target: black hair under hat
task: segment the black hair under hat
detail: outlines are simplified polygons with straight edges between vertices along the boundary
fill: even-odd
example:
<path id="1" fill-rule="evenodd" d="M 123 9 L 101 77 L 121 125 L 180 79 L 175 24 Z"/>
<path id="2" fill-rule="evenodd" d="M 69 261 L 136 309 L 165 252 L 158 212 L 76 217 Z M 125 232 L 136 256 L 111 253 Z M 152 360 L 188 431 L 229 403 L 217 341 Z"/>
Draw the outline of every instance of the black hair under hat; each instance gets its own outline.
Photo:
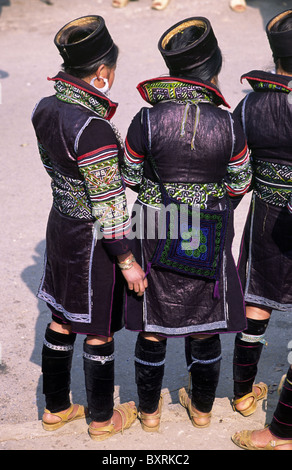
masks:
<path id="1" fill-rule="evenodd" d="M 168 68 L 173 71 L 181 71 L 188 70 L 201 65 L 211 58 L 218 48 L 218 43 L 209 20 L 203 17 L 193 17 L 181 21 L 170 28 L 162 35 L 158 43 L 158 48 L 163 57 Z M 189 45 L 179 49 L 173 50 L 167 50 L 167 45 L 174 36 L 178 34 L 182 34 L 188 28 L 193 26 L 199 27 L 203 30 L 202 34 L 199 38 Z"/>
<path id="2" fill-rule="evenodd" d="M 114 43 L 105 24 L 104 19 L 100 16 L 91 15 L 78 18 L 68 23 L 59 30 L 54 39 L 54 42 L 60 53 L 66 66 L 77 67 L 89 65 L 94 62 L 102 59 L 113 47 Z M 74 38 L 71 42 L 67 40 L 64 43 L 64 38 L 67 32 L 69 35 L 74 33 Z"/>
<path id="3" fill-rule="evenodd" d="M 281 58 L 288 57 L 292 56 L 292 29 L 284 31 L 277 31 L 275 27 L 279 21 L 281 21 L 286 18 L 290 16 L 292 19 L 292 10 L 287 10 L 277 15 L 269 21 L 266 27 L 266 32 L 273 55 L 276 58 Z"/>

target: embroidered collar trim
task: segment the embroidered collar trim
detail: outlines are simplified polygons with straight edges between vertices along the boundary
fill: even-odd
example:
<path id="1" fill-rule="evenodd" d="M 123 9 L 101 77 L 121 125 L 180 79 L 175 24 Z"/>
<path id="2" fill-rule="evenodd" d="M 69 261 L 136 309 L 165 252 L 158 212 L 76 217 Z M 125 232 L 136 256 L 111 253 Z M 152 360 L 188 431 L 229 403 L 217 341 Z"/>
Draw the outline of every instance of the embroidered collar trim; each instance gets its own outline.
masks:
<path id="1" fill-rule="evenodd" d="M 269 72 L 259 71 L 255 70 L 241 76 L 241 83 L 245 78 L 253 89 L 253 90 L 258 92 L 263 91 L 279 92 L 290 93 L 292 90 L 292 77 L 290 76 L 276 74 Z"/>
<path id="2" fill-rule="evenodd" d="M 118 104 L 112 101 L 102 93 L 97 90 L 93 87 L 85 82 L 85 81 L 61 72 L 52 78 L 48 77 L 48 80 L 54 81 L 55 83 L 54 87 L 56 91 L 56 97 L 61 100 L 69 103 L 78 104 L 87 108 L 95 112 L 100 116 L 107 120 L 112 118 L 116 111 Z"/>
<path id="3" fill-rule="evenodd" d="M 144 81 L 137 85 L 137 89 L 143 99 L 147 102 L 153 105 L 158 103 L 158 102 L 171 100 L 185 102 L 212 102 L 218 106 L 223 105 L 230 108 L 229 104 L 225 100 L 218 88 L 209 82 L 197 80 L 189 80 L 172 77 L 159 77 Z"/>

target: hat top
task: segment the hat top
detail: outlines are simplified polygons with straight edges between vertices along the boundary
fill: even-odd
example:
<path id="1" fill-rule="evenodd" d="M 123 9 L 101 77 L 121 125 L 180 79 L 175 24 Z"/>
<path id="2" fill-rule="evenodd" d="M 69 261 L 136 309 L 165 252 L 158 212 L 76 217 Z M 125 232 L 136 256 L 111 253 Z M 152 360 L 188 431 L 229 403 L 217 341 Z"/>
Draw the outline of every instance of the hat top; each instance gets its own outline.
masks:
<path id="1" fill-rule="evenodd" d="M 270 32 L 277 33 L 276 31 L 271 31 L 271 30 L 274 26 L 279 20 L 283 19 L 291 14 L 292 14 L 292 10 L 287 10 L 277 15 L 268 22 L 267 26 L 267 30 Z M 281 33 L 282 33 L 282 31 L 278 32 Z"/>
<path id="2" fill-rule="evenodd" d="M 95 34 L 96 29 L 102 24 L 101 19 L 103 18 L 96 16 L 85 16 L 87 17 L 76 18 L 78 19 L 72 21 L 67 24 L 62 28 L 58 32 L 55 37 L 55 43 L 61 46 L 66 46 L 72 44 L 76 44 L 80 42 L 88 39 L 94 34 Z M 65 31 L 77 26 L 79 27 L 92 26 L 96 25 L 92 32 L 88 34 L 80 39 L 68 44 L 61 43 L 60 40 L 61 37 Z"/>
<path id="3" fill-rule="evenodd" d="M 66 66 L 75 67 L 81 67 L 89 65 L 103 58 L 111 50 L 114 45 L 114 43 L 108 31 L 104 20 L 101 16 L 93 15 L 81 17 L 68 23 L 59 30 L 55 36 L 54 42 L 60 53 Z M 70 33 L 72 33 L 72 38 L 69 37 Z"/>
<path id="4" fill-rule="evenodd" d="M 292 9 L 283 12 L 277 15 L 269 21 L 266 27 L 266 32 L 273 55 L 275 59 L 281 58 L 288 57 L 292 56 L 292 29 L 289 29 L 280 31 L 274 30 L 275 25 L 280 21 L 286 18 L 291 17 L 292 19 Z"/>
<path id="5" fill-rule="evenodd" d="M 158 43 L 158 48 L 167 66 L 172 72 L 185 71 L 201 65 L 210 59 L 218 48 L 218 44 L 209 20 L 203 17 L 191 17 L 177 23 L 167 30 L 161 37 Z M 190 43 L 183 46 L 170 49 L 167 49 L 167 46 L 173 37 L 184 33 L 185 30 L 192 27 L 196 27 L 202 30 L 202 32 L 197 39 Z"/>
<path id="6" fill-rule="evenodd" d="M 207 29 L 207 25 L 206 20 L 194 18 L 195 19 L 190 19 L 178 24 L 177 26 L 167 32 L 164 37 L 162 37 L 161 45 L 163 49 L 165 49 L 170 40 L 177 34 L 179 33 L 183 33 L 183 31 L 187 28 L 192 26 L 196 26 L 204 29 L 204 33 Z M 200 39 L 200 38 L 196 40 L 195 42 L 186 47 L 192 47 L 192 45 Z"/>

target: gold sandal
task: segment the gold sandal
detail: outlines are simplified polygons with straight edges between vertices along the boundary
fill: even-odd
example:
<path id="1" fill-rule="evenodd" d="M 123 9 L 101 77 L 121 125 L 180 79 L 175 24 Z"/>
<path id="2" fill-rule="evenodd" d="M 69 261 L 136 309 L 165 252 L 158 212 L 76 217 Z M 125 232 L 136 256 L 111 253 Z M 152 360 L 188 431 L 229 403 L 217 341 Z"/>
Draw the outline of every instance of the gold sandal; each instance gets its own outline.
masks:
<path id="1" fill-rule="evenodd" d="M 43 418 L 42 422 L 43 428 L 48 431 L 53 431 L 60 428 L 61 427 L 66 424 L 78 419 L 85 418 L 87 413 L 84 407 L 85 406 L 71 404 L 70 408 L 64 413 L 64 412 L 51 413 L 48 409 L 45 409 L 44 412 L 60 418 L 60 421 L 53 423 L 46 422 Z M 78 406 L 76 413 L 74 413 L 72 417 L 68 417 L 71 415 L 74 410 L 74 406 Z"/>
<path id="2" fill-rule="evenodd" d="M 147 432 L 158 432 L 160 425 L 161 414 L 163 402 L 163 398 L 161 395 L 160 398 L 158 408 L 158 412 L 155 414 L 151 415 L 140 412 L 138 413 L 138 417 L 140 420 L 142 429 Z M 158 420 L 158 424 L 151 426 L 147 425 L 145 421 L 149 420 Z"/>
<path id="3" fill-rule="evenodd" d="M 244 0 L 231 0 L 229 5 L 232 10 L 236 12 L 240 13 L 245 11 L 247 7 L 246 5 L 246 1 Z"/>
<path id="4" fill-rule="evenodd" d="M 253 431 L 243 430 L 245 431 L 238 432 L 231 437 L 232 441 L 238 446 L 244 449 L 249 450 L 275 450 L 275 447 L 286 445 L 292 443 L 292 440 L 281 440 L 283 439 L 270 440 L 265 447 L 257 447 L 252 441 L 251 436 Z"/>
<path id="5" fill-rule="evenodd" d="M 206 413 L 203 415 L 199 414 L 198 412 L 194 410 L 191 403 L 191 399 L 188 394 L 184 387 L 179 390 L 179 400 L 181 404 L 184 408 L 186 408 L 192 423 L 194 427 L 201 428 L 205 428 L 209 426 L 211 422 L 211 411 L 210 413 Z M 209 418 L 208 422 L 204 424 L 200 424 L 195 420 L 197 419 L 201 419 L 203 418 Z"/>
<path id="6" fill-rule="evenodd" d="M 100 427 L 93 427 L 91 422 L 88 429 L 90 437 L 94 440 L 102 441 L 113 436 L 114 435 L 121 432 L 122 433 L 127 429 L 133 424 L 137 417 L 137 410 L 135 406 L 133 408 L 129 403 L 125 403 L 117 406 L 114 410 L 120 414 L 122 422 L 122 428 L 116 431 L 114 423 L 111 423 L 108 425 Z"/>
<path id="7" fill-rule="evenodd" d="M 128 4 L 129 0 L 112 0 L 112 6 L 115 8 L 122 8 L 126 6 Z"/>
<path id="8" fill-rule="evenodd" d="M 169 3 L 169 0 L 153 0 L 151 6 L 152 9 L 157 10 L 162 10 L 166 8 Z"/>
<path id="9" fill-rule="evenodd" d="M 234 411 L 236 411 L 242 415 L 242 416 L 247 417 L 253 414 L 256 410 L 257 406 L 257 402 L 267 397 L 268 388 L 267 385 L 262 382 L 258 383 L 260 384 L 255 384 L 253 387 L 253 391 L 247 394 L 240 398 L 236 399 L 233 400 L 232 407 Z M 249 398 L 253 398 L 251 405 L 244 410 L 238 410 L 235 406 Z M 260 389 L 260 393 L 258 395 L 254 390 L 255 386 L 256 387 Z"/>

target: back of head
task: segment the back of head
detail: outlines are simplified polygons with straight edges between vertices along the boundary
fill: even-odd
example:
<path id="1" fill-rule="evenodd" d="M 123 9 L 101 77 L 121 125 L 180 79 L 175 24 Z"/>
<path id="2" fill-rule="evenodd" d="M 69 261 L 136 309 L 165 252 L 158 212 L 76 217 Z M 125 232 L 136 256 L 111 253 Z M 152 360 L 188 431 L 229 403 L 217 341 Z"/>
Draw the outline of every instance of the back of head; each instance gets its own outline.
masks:
<path id="1" fill-rule="evenodd" d="M 93 15 L 75 19 L 64 26 L 59 30 L 54 39 L 54 42 L 64 62 L 63 67 L 66 72 L 81 78 L 88 76 L 96 70 L 101 63 L 113 68 L 116 63 L 118 54 L 118 48 L 114 43 L 102 17 Z"/>
<path id="2" fill-rule="evenodd" d="M 292 10 L 287 10 L 273 17 L 267 25 L 266 30 L 269 42 L 273 55 L 274 61 L 276 65 L 281 67 L 287 74 L 292 74 Z"/>
<path id="3" fill-rule="evenodd" d="M 210 23 L 206 18 L 200 17 L 195 17 L 184 20 L 178 23 L 165 32 L 159 40 L 158 47 L 169 69 L 171 75 L 179 77 L 190 78 L 198 78 L 204 80 L 210 80 L 219 74 L 222 66 L 222 56 L 217 41 Z"/>

